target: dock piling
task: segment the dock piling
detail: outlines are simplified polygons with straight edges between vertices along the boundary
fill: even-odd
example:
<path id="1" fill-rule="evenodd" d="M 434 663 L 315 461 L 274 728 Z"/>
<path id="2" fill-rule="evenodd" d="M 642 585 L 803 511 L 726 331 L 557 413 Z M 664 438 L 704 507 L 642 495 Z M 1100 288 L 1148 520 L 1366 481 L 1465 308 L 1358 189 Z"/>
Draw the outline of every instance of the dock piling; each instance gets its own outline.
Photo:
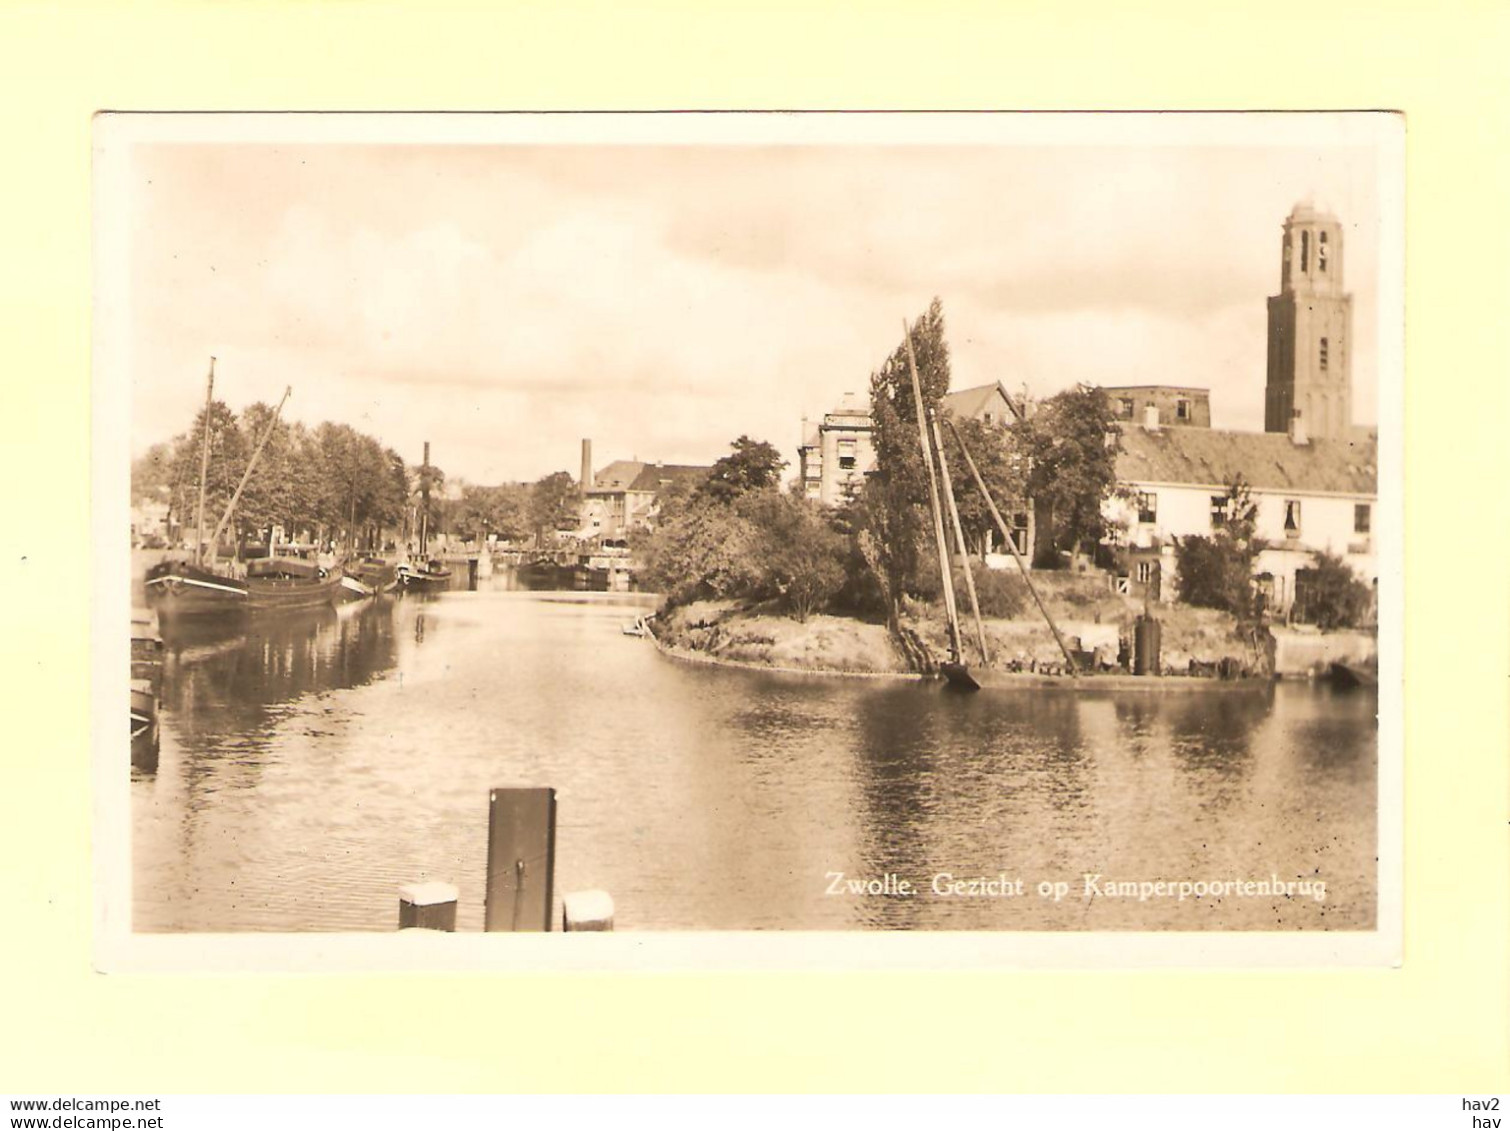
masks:
<path id="1" fill-rule="evenodd" d="M 614 922 L 614 903 L 609 893 L 601 890 L 589 890 L 566 894 L 563 898 L 562 931 L 566 932 L 575 931 L 612 931 Z"/>
<path id="2" fill-rule="evenodd" d="M 490 791 L 486 894 L 484 931 L 490 932 L 523 931 L 550 931 L 552 915 L 556 813 L 555 789 L 547 788 L 497 788 Z"/>
<path id="3" fill-rule="evenodd" d="M 420 928 L 452 932 L 456 930 L 458 890 L 454 885 L 438 882 L 425 882 L 400 886 L 399 891 L 399 929 Z"/>

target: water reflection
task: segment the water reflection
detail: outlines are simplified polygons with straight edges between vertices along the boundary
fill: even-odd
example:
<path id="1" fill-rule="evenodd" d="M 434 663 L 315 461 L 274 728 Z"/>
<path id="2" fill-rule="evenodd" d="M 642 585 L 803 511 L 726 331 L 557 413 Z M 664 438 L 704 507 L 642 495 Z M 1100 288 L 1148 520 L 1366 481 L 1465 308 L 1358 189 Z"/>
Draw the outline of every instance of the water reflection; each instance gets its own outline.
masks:
<path id="1" fill-rule="evenodd" d="M 555 785 L 560 799 L 557 892 L 600 886 L 615 895 L 620 928 L 1251 929 L 1371 925 L 1374 912 L 1374 698 L 1283 686 L 1270 695 L 1095 695 L 1008 692 L 957 697 L 931 685 L 809 679 L 681 664 L 620 631 L 644 597 L 521 592 L 506 570 L 469 591 L 361 604 L 335 613 L 169 633 L 161 766 L 133 780 L 137 927 L 148 930 L 392 929 L 395 886 L 428 877 L 460 886 L 462 929 L 481 927 L 487 789 L 500 785 Z M 1085 871 L 1136 879 L 1309 873 L 1319 868 L 1332 887 L 1325 907 L 1237 902 L 1192 904 L 936 898 L 926 892 L 935 873 L 1076 882 Z M 828 896 L 828 875 L 909 878 L 919 898 Z"/>

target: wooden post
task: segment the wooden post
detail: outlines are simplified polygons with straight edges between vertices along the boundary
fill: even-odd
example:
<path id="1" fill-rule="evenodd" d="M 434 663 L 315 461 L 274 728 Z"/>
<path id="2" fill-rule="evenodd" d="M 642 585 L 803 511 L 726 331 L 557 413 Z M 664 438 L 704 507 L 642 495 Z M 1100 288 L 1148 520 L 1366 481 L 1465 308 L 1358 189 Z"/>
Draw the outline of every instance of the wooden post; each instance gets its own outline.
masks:
<path id="1" fill-rule="evenodd" d="M 555 790 L 550 788 L 498 788 L 490 791 L 485 931 L 547 931 L 551 930 L 556 812 Z"/>
<path id="2" fill-rule="evenodd" d="M 919 375 L 909 327 L 904 318 L 904 340 L 908 358 L 925 473 L 928 482 L 929 496 L 941 571 L 941 583 L 945 606 L 953 663 L 962 663 L 963 651 L 959 634 L 951 571 L 934 468 L 934 463 Z"/>
<path id="3" fill-rule="evenodd" d="M 451 932 L 455 932 L 458 898 L 458 890 L 454 885 L 438 882 L 427 882 L 400 886 L 399 891 L 399 929 L 422 928 Z"/>
<path id="4" fill-rule="evenodd" d="M 944 497 L 947 503 L 958 552 L 963 566 L 967 592 L 977 630 L 977 636 L 982 664 L 989 667 L 990 660 L 969 553 L 966 546 L 941 434 L 936 416 L 930 413 L 930 421 L 938 459 Z"/>
<path id="5" fill-rule="evenodd" d="M 590 890 L 566 894 L 563 899 L 562 931 L 613 931 L 614 903 L 608 892 L 600 890 Z"/>
<path id="6" fill-rule="evenodd" d="M 1047 623 L 1067 662 L 1070 676 L 1078 675 L 1078 664 L 1033 584 L 1025 563 L 1017 549 L 1011 532 L 1005 523 L 957 428 L 951 419 L 949 426 L 976 484 L 980 491 L 994 520 L 1001 531 L 1008 548 L 1017 564 L 1030 593 Z"/>

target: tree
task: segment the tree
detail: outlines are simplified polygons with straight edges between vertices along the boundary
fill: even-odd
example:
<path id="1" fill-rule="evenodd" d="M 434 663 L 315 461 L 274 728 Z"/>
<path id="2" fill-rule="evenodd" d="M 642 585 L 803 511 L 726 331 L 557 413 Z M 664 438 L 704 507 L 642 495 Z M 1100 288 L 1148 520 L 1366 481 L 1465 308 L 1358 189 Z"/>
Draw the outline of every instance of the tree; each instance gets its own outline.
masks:
<path id="1" fill-rule="evenodd" d="M 888 606 L 888 622 L 894 630 L 899 626 L 901 598 L 915 587 L 921 560 L 932 536 L 927 471 L 922 456 L 909 357 L 905 340 L 870 378 L 873 438 L 877 466 L 863 488 L 865 528 L 857 534 L 865 560 L 871 565 Z M 936 297 L 923 315 L 906 330 L 914 349 L 925 411 L 936 409 L 950 382 L 949 359 L 941 303 Z"/>
<path id="2" fill-rule="evenodd" d="M 1030 461 L 1017 448 L 1017 436 L 1003 427 L 972 419 L 956 422 L 956 428 L 1003 518 L 1010 523 L 1013 515 L 1027 507 L 1027 470 Z M 995 521 L 952 436 L 945 428 L 945 446 L 962 526 L 968 545 L 985 548 L 987 532 L 997 533 Z"/>
<path id="3" fill-rule="evenodd" d="M 816 504 L 802 497 L 769 489 L 744 495 L 735 507 L 756 531 L 755 547 L 757 558 L 751 571 L 756 580 L 756 595 L 777 598 L 799 623 L 823 608 L 840 591 L 846 579 L 845 562 L 848 541 L 830 526 Z"/>
<path id="4" fill-rule="evenodd" d="M 717 501 L 726 502 L 746 493 L 775 487 L 779 484 L 780 474 L 786 463 L 776 448 L 768 442 L 753 440 L 746 435 L 742 435 L 732 442 L 732 453 L 717 460 L 698 490 Z"/>
<path id="5" fill-rule="evenodd" d="M 1254 587 L 1252 583 L 1253 563 L 1264 544 L 1255 535 L 1257 506 L 1244 479 L 1239 475 L 1229 484 L 1218 527 L 1212 536 L 1188 536 L 1177 541 L 1176 556 L 1181 600 L 1189 604 L 1223 610 L 1241 619 L 1249 619 L 1256 614 Z"/>
<path id="6" fill-rule="evenodd" d="M 751 520 L 731 506 L 706 497 L 695 498 L 651 533 L 642 551 L 645 564 L 644 580 L 651 588 L 664 594 L 671 605 L 685 604 L 698 599 L 733 597 L 749 593 L 759 580 L 758 558 L 759 534 Z"/>
<path id="7" fill-rule="evenodd" d="M 224 402 L 217 400 L 198 412 L 192 428 L 176 441 L 172 477 L 176 487 L 173 508 L 175 514 L 182 516 L 182 526 L 187 533 L 197 528 L 201 453 L 204 449 L 205 423 L 207 411 L 210 424 L 206 481 L 203 537 L 209 539 L 233 493 L 245 467 L 246 445 L 235 416 Z"/>
<path id="8" fill-rule="evenodd" d="M 144 502 L 159 502 L 168 499 L 172 492 L 173 484 L 173 444 L 164 442 L 151 446 L 144 454 L 133 461 L 131 467 L 130 498 L 132 505 L 138 505 Z"/>
<path id="9" fill-rule="evenodd" d="M 1372 603 L 1372 594 L 1369 587 L 1357 578 L 1350 566 L 1339 556 L 1319 551 L 1312 567 L 1297 572 L 1295 619 L 1313 624 L 1324 630 L 1354 627 L 1365 621 Z"/>
<path id="10" fill-rule="evenodd" d="M 1031 418 L 1011 425 L 1020 450 L 1028 459 L 1027 492 L 1048 517 L 1047 531 L 1040 531 L 1039 543 L 1057 558 L 1058 552 L 1066 550 L 1077 553 L 1100 542 L 1106 531 L 1103 506 L 1115 490 L 1120 431 L 1107 396 L 1100 388 L 1081 385 L 1048 398 Z"/>
<path id="11" fill-rule="evenodd" d="M 559 530 L 573 529 L 577 525 L 581 495 L 577 482 L 568 472 L 558 471 L 542 478 L 532 486 L 530 501 L 530 519 L 539 545 Z"/>

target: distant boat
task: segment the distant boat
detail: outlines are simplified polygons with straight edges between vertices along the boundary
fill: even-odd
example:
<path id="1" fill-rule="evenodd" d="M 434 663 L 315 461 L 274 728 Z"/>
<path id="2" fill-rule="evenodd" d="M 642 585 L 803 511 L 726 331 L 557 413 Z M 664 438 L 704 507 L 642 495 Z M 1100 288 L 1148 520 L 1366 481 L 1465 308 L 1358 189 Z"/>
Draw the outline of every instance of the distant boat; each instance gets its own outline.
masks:
<path id="1" fill-rule="evenodd" d="M 338 601 L 349 602 L 365 599 L 374 596 L 376 591 L 349 573 L 343 572 L 340 578 L 340 586 L 336 595 Z"/>
<path id="2" fill-rule="evenodd" d="M 215 530 L 206 541 L 203 531 L 214 373 L 213 357 L 207 388 L 204 434 L 201 441 L 200 501 L 193 562 L 166 560 L 148 571 L 145 581 L 146 593 L 161 615 L 170 617 L 291 611 L 331 604 L 341 580 L 314 563 L 289 558 L 271 558 L 252 561 L 246 565 L 244 578 L 208 569 L 203 562 L 203 546 L 217 546 L 291 392 L 288 388 L 268 423 Z"/>
<path id="3" fill-rule="evenodd" d="M 395 565 L 379 557 L 368 556 L 344 568 L 346 576 L 355 579 L 374 593 L 383 593 L 390 592 L 398 586 L 398 571 Z"/>
<path id="4" fill-rule="evenodd" d="M 245 579 L 239 578 L 180 561 L 166 561 L 152 568 L 146 576 L 146 592 L 162 616 L 169 617 L 281 612 L 331 605 L 340 586 L 340 577 L 315 564 L 297 559 L 271 558 L 247 562 Z"/>
<path id="5" fill-rule="evenodd" d="M 452 574 L 438 559 L 431 559 L 425 566 L 417 566 L 407 563 L 401 565 L 396 569 L 399 582 L 406 590 L 418 592 L 437 592 L 449 590 Z"/>

